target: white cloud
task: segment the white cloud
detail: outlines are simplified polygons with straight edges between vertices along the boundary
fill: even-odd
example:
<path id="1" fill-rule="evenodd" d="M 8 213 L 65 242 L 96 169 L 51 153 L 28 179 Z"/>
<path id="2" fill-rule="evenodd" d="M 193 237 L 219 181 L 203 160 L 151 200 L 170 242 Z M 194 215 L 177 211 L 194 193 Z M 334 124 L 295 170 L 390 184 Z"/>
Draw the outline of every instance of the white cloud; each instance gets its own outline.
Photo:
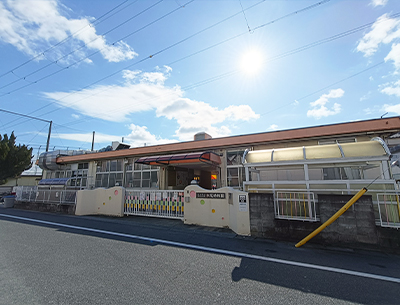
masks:
<path id="1" fill-rule="evenodd" d="M 395 82 L 390 85 L 388 84 L 384 84 L 387 86 L 380 91 L 388 95 L 394 95 L 398 97 L 400 97 L 400 79 L 399 81 Z M 386 104 L 385 106 L 387 106 Z"/>
<path id="2" fill-rule="evenodd" d="M 359 101 L 362 101 L 370 99 L 372 92 L 370 91 L 359 99 L 361 100 Z"/>
<path id="3" fill-rule="evenodd" d="M 71 116 L 75 119 L 79 119 L 80 117 L 80 116 L 76 114 L 72 114 Z"/>
<path id="4" fill-rule="evenodd" d="M 389 105 L 385 104 L 383 108 L 384 108 L 384 111 L 391 113 L 395 113 L 396 115 L 400 115 L 400 104 L 393 105 Z"/>
<path id="5" fill-rule="evenodd" d="M 344 95 L 344 91 L 341 88 L 332 90 L 327 94 L 323 94 L 319 99 L 314 102 L 309 103 L 314 108 L 312 109 L 307 111 L 307 116 L 309 117 L 313 117 L 317 119 L 337 114 L 341 112 L 341 105 L 337 103 L 333 103 L 335 104 L 329 109 L 325 106 L 329 101 L 329 99 L 342 97 Z"/>
<path id="6" fill-rule="evenodd" d="M 56 139 L 70 140 L 85 143 L 92 143 L 93 137 L 93 133 L 89 132 L 91 133 L 54 133 L 51 135 L 52 139 L 58 138 Z M 95 134 L 95 143 L 102 143 L 111 144 L 112 141 L 119 141 L 121 140 L 121 136 L 109 135 L 97 132 Z M 41 132 L 40 135 L 44 137 L 45 137 L 49 136 L 47 135 L 49 134 Z"/>
<path id="7" fill-rule="evenodd" d="M 130 124 L 129 129 L 132 131 L 129 135 L 124 137 L 124 142 L 128 143 L 133 147 L 137 147 L 155 145 L 171 143 L 177 142 L 177 140 L 163 139 L 152 134 L 148 131 L 146 126 L 138 126 L 134 124 Z"/>
<path id="8" fill-rule="evenodd" d="M 131 130 L 130 134 L 123 136 L 124 140 L 124 143 L 131 145 L 131 147 L 138 147 L 163 144 L 172 143 L 177 142 L 177 140 L 163 139 L 154 135 L 149 132 L 145 126 L 138 126 L 130 123 L 129 128 Z M 92 143 L 93 137 L 93 133 L 55 133 L 51 135 L 53 139 L 71 140 L 79 142 L 82 142 L 82 146 L 86 143 Z M 114 141 L 121 141 L 121 135 L 112 135 L 96 132 L 94 140 L 96 144 L 110 145 Z M 47 138 L 47 133 L 40 133 L 40 135 Z"/>
<path id="9" fill-rule="evenodd" d="M 67 10 L 67 8 L 61 5 L 55 0 L 36 0 L 33 2 L 25 0 L 20 0 L 0 2 L 0 41 L 11 44 L 19 50 L 31 56 L 35 56 L 64 39 L 73 34 L 73 38 L 45 53 L 46 58 L 56 60 L 76 49 L 84 43 L 87 48 L 99 51 L 105 59 L 111 62 L 115 62 L 130 59 L 138 55 L 124 42 L 119 42 L 108 46 L 103 36 L 96 34 L 96 28 L 90 22 L 89 18 L 74 19 L 63 16 L 62 10 Z M 81 48 L 73 53 L 64 57 L 60 62 L 69 63 L 84 58 L 86 54 L 83 48 Z M 44 58 L 42 55 L 38 60 Z M 85 62 L 91 62 L 89 59 Z"/>
<path id="10" fill-rule="evenodd" d="M 128 70 L 124 70 L 122 71 L 123 73 L 123 78 L 127 80 L 133 80 L 142 72 L 139 70 L 134 71 Z"/>
<path id="11" fill-rule="evenodd" d="M 388 55 L 385 57 L 385 61 L 392 60 L 394 63 L 396 70 L 399 70 L 400 68 L 400 46 L 399 42 L 397 45 L 396 43 L 392 45 L 392 48 Z"/>
<path id="12" fill-rule="evenodd" d="M 370 4 L 371 5 L 375 7 L 380 6 L 385 6 L 388 2 L 388 0 L 372 0 Z"/>
<path id="13" fill-rule="evenodd" d="M 389 44 L 394 40 L 400 37 L 400 18 L 397 19 L 389 18 L 387 13 L 378 18 L 376 22 L 372 26 L 370 32 L 364 35 L 357 47 L 357 51 L 364 53 L 364 56 L 368 57 L 373 55 L 378 49 L 380 44 Z"/>
<path id="14" fill-rule="evenodd" d="M 366 115 L 370 115 L 372 114 L 376 115 L 380 115 L 385 112 L 386 112 L 382 106 L 383 105 L 374 105 L 374 106 L 363 109 L 363 111 Z"/>
<path id="15" fill-rule="evenodd" d="M 372 114 L 372 109 L 371 108 L 367 108 L 363 110 L 366 115 Z"/>
<path id="16" fill-rule="evenodd" d="M 163 84 L 166 79 L 166 76 L 161 72 L 145 72 L 147 73 L 143 73 L 143 81 L 152 83 L 156 83 Z"/>
<path id="17" fill-rule="evenodd" d="M 233 123 L 237 121 L 246 121 L 258 119 L 259 115 L 254 112 L 249 105 L 232 105 L 222 109 L 214 107 L 207 103 L 182 97 L 184 93 L 179 86 L 168 87 L 163 84 L 171 70 L 166 67 L 164 71 L 151 72 L 131 71 L 124 71 L 123 75 L 126 81 L 123 85 L 98 86 L 80 91 L 69 92 L 50 92 L 44 93 L 45 97 L 53 100 L 62 107 L 72 108 L 83 115 L 115 122 L 122 122 L 128 120 L 130 114 L 147 111 L 155 111 L 157 117 L 164 117 L 170 120 L 175 120 L 179 126 L 175 133 L 179 140 L 192 140 L 194 135 L 198 132 L 203 131 L 208 133 L 214 137 L 218 137 L 230 135 L 231 131 L 227 124 Z M 157 143 L 158 138 L 151 138 L 147 142 Z M 141 130 L 142 135 L 146 130 Z"/>
<path id="18" fill-rule="evenodd" d="M 278 130 L 278 125 L 274 124 L 273 124 L 267 129 L 270 130 L 274 130 L 272 131 Z"/>

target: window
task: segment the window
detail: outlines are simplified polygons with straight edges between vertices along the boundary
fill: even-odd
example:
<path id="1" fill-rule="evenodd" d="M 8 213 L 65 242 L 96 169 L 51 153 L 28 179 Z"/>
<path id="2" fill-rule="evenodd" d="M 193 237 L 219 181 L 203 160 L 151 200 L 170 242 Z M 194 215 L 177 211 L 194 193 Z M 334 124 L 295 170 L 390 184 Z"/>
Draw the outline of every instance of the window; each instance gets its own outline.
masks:
<path id="1" fill-rule="evenodd" d="M 79 169 L 77 170 L 71 171 L 70 168 L 71 168 L 69 164 L 66 169 L 62 170 L 58 170 L 53 172 L 51 172 L 51 178 L 72 178 L 70 181 L 69 186 L 71 186 L 83 188 L 87 187 L 88 165 L 88 163 L 79 163 L 77 167 Z"/>
<path id="2" fill-rule="evenodd" d="M 103 187 L 107 188 L 115 186 L 123 186 L 123 165 L 124 163 L 122 159 L 114 160 L 101 161 L 97 163 L 96 172 L 96 180 L 95 187 Z"/>
<path id="3" fill-rule="evenodd" d="M 79 163 L 78 165 L 78 169 L 88 169 L 88 163 Z"/>
<path id="4" fill-rule="evenodd" d="M 352 180 L 369 179 L 373 179 L 380 174 L 380 162 L 365 162 L 357 164 L 331 164 L 309 165 L 309 180 Z"/>
<path id="5" fill-rule="evenodd" d="M 242 157 L 244 153 L 245 149 L 241 150 L 235 151 L 228 151 L 227 154 L 227 166 L 234 165 L 241 165 L 242 163 Z"/>
<path id="6" fill-rule="evenodd" d="M 159 187 L 158 174 L 159 176 L 159 167 L 152 166 L 143 164 L 134 163 L 134 160 L 129 160 L 126 166 L 126 174 L 125 179 L 124 186 L 128 188 L 147 188 L 158 189 Z"/>
<path id="7" fill-rule="evenodd" d="M 349 180 L 362 179 L 361 172 L 359 168 L 343 167 L 335 167 L 333 168 L 324 168 L 323 171 L 324 180 Z"/>
<path id="8" fill-rule="evenodd" d="M 305 176 L 304 167 L 299 166 L 295 166 L 285 167 L 271 167 L 261 168 L 257 171 L 252 173 L 252 180 L 255 181 L 294 181 L 305 180 Z"/>
<path id="9" fill-rule="evenodd" d="M 234 188 L 241 189 L 243 185 L 243 181 L 245 181 L 245 171 L 242 165 L 242 159 L 245 149 L 241 149 L 237 150 L 227 151 L 226 155 L 227 175 L 227 185 Z"/>

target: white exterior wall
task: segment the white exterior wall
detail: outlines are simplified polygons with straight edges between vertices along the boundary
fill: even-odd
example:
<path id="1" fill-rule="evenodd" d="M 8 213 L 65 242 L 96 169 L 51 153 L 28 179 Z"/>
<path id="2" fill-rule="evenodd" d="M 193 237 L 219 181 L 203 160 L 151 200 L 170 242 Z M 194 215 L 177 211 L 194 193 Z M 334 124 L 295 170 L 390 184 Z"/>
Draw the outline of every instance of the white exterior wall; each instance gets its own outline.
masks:
<path id="1" fill-rule="evenodd" d="M 236 190 L 232 188 L 226 187 L 214 190 L 204 189 L 196 185 L 191 185 L 185 188 L 185 201 L 184 224 L 194 224 L 203 226 L 218 227 L 226 227 L 231 229 L 236 233 L 240 235 L 250 235 L 250 226 L 249 207 L 247 193 Z M 224 199 L 216 198 L 201 198 L 201 196 L 207 195 L 211 196 L 225 194 Z M 243 196 L 244 199 L 242 203 L 239 202 L 239 196 Z"/>
<path id="2" fill-rule="evenodd" d="M 114 187 L 109 189 L 99 188 L 92 190 L 81 190 L 77 192 L 76 199 L 76 208 L 75 215 L 92 215 L 96 214 L 103 215 L 116 216 L 123 217 L 124 213 L 125 189 L 121 187 Z"/>

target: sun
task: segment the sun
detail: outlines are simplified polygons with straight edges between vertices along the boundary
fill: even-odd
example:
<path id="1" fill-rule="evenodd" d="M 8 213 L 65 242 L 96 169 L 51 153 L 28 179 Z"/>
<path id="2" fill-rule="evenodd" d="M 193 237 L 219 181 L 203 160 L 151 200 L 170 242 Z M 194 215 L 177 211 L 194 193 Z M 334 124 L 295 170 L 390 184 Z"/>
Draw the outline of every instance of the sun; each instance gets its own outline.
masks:
<path id="1" fill-rule="evenodd" d="M 261 52 L 257 49 L 252 49 L 247 51 L 246 51 L 243 55 L 240 62 L 240 69 L 247 75 L 251 76 L 256 74 L 261 70 L 263 62 L 263 57 Z"/>

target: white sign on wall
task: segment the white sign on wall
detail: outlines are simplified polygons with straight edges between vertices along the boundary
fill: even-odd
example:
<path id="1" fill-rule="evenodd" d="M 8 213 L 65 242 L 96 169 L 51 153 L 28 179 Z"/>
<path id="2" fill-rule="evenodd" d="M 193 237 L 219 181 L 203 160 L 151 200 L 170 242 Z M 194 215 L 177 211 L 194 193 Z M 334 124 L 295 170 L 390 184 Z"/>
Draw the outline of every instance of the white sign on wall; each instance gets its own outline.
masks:
<path id="1" fill-rule="evenodd" d="M 247 212 L 248 211 L 248 207 L 246 197 L 248 196 L 244 195 L 239 195 L 239 211 L 243 212 Z"/>

